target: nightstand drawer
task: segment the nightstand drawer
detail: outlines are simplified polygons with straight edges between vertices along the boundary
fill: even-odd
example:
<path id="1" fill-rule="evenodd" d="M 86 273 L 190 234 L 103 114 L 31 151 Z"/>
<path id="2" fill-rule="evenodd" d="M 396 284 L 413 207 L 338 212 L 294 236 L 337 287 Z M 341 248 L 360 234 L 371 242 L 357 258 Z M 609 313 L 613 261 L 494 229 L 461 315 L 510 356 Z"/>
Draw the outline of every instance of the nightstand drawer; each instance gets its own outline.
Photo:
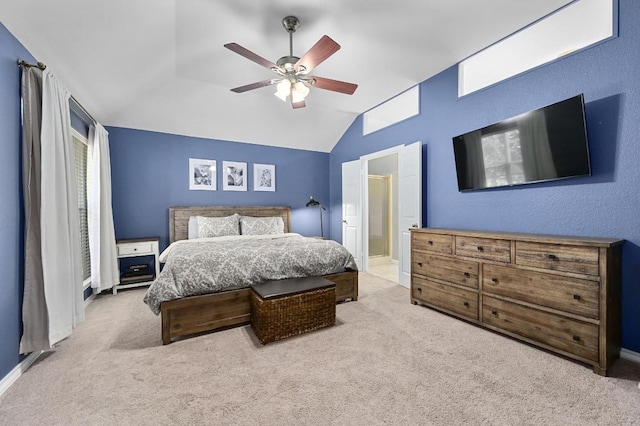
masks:
<path id="1" fill-rule="evenodd" d="M 154 254 L 153 250 L 153 246 L 151 242 L 138 242 L 134 243 L 121 243 L 117 245 L 118 256 L 135 255 Z"/>

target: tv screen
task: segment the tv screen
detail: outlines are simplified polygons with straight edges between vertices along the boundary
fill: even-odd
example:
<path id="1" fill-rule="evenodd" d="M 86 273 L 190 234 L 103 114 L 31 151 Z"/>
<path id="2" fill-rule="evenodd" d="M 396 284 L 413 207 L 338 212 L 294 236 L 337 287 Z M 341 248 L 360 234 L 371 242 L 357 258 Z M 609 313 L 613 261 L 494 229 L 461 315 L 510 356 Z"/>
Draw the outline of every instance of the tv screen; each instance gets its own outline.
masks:
<path id="1" fill-rule="evenodd" d="M 584 99 L 582 94 L 565 100 L 453 138 L 453 144 L 459 191 L 463 191 L 519 185 L 587 175 L 591 175 L 586 127 L 584 115 Z"/>

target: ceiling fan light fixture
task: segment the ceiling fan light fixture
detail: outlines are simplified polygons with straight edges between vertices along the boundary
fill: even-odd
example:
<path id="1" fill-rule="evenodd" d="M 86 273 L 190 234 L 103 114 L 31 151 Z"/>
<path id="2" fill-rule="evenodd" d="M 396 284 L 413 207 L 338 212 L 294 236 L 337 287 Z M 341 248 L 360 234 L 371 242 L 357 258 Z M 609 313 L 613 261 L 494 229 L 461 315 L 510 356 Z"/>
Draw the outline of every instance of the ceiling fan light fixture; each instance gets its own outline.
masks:
<path id="1" fill-rule="evenodd" d="M 309 94 L 310 90 L 303 82 L 299 81 L 292 85 L 292 89 L 291 94 L 293 103 L 302 102 L 306 97 Z"/>
<path id="2" fill-rule="evenodd" d="M 287 101 L 287 97 L 290 95 L 291 91 L 291 84 L 289 80 L 288 79 L 284 79 L 278 83 L 276 87 L 277 87 L 277 89 L 275 93 L 275 96 L 285 102 Z"/>

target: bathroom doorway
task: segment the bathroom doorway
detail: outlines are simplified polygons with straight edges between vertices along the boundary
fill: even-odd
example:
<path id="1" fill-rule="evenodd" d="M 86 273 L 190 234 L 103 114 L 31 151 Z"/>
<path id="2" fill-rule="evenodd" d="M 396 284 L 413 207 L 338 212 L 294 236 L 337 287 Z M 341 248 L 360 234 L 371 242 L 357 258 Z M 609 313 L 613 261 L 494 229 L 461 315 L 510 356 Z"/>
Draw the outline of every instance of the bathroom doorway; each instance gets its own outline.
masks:
<path id="1" fill-rule="evenodd" d="M 369 160 L 368 165 L 368 234 L 367 238 L 368 248 L 368 273 L 396 282 L 398 281 L 398 267 L 397 218 L 395 212 L 397 204 L 397 153 Z"/>

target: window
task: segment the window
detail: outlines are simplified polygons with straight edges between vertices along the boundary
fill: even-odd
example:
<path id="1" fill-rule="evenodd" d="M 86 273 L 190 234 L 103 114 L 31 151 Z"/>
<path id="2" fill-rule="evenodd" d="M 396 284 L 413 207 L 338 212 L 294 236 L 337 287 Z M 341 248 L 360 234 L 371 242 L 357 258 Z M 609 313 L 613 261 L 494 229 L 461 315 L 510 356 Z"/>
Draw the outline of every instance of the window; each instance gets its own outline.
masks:
<path id="1" fill-rule="evenodd" d="M 525 182 L 520 139 L 519 129 L 515 128 L 507 131 L 492 134 L 481 137 L 482 149 L 482 153 L 484 162 L 487 186 L 500 186 Z"/>
<path id="2" fill-rule="evenodd" d="M 616 17 L 616 0 L 580 0 L 574 2 L 468 58 L 459 63 L 459 97 L 489 86 L 572 53 L 617 36 Z"/>
<path id="3" fill-rule="evenodd" d="M 90 286 L 91 268 L 91 263 L 89 243 L 88 216 L 88 196 L 88 178 L 89 174 L 88 169 L 89 165 L 88 158 L 89 152 L 87 139 L 74 130 L 72 134 L 75 162 L 75 168 L 78 196 L 78 205 L 80 220 L 81 251 L 82 259 L 83 278 L 85 287 Z"/>
<path id="4" fill-rule="evenodd" d="M 420 95 L 419 86 L 415 86 L 368 111 L 363 114 L 363 135 L 366 135 L 417 115 L 420 113 Z"/>

